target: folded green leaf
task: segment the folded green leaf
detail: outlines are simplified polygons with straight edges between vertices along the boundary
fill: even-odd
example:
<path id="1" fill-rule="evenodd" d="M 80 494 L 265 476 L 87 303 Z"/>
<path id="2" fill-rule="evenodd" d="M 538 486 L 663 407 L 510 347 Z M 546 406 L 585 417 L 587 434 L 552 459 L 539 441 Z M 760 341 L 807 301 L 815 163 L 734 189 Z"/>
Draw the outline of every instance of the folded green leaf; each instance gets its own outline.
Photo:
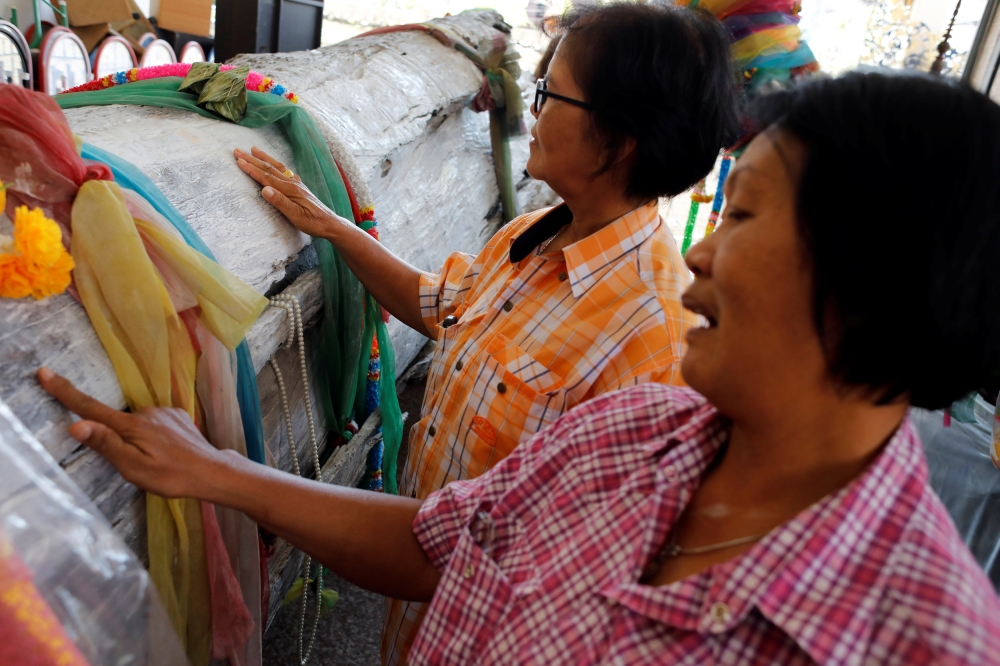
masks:
<path id="1" fill-rule="evenodd" d="M 295 580 L 283 599 L 281 605 L 285 606 L 291 603 L 300 597 L 301 597 L 303 588 L 303 578 L 299 578 Z"/>
<path id="2" fill-rule="evenodd" d="M 329 589 L 325 589 L 322 593 L 322 605 L 323 609 L 328 610 L 332 608 L 336 604 L 339 599 L 339 594 L 335 590 Z"/>
<path id="3" fill-rule="evenodd" d="M 219 72 L 220 65 L 217 63 L 207 63 L 204 62 L 192 64 L 190 71 L 181 84 L 178 92 L 190 92 L 197 95 L 200 95 L 206 83 Z"/>
<path id="4" fill-rule="evenodd" d="M 249 67 L 245 66 L 218 73 L 208 80 L 199 96 L 198 104 L 206 109 L 235 123 L 241 122 L 246 112 L 247 100 L 245 80 L 249 72 Z"/>

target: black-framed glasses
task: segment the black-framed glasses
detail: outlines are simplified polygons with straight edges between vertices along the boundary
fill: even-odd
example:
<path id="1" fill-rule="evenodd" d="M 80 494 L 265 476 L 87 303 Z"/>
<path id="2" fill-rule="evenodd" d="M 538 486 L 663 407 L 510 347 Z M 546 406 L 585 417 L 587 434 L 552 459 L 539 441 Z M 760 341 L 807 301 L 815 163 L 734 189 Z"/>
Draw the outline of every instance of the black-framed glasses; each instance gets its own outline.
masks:
<path id="1" fill-rule="evenodd" d="M 547 90 L 547 83 L 546 79 L 538 79 L 536 82 L 536 91 L 533 105 L 536 113 L 540 113 L 545 102 L 546 98 L 553 98 L 591 111 L 594 107 L 589 103 L 578 100 L 553 93 Z"/>

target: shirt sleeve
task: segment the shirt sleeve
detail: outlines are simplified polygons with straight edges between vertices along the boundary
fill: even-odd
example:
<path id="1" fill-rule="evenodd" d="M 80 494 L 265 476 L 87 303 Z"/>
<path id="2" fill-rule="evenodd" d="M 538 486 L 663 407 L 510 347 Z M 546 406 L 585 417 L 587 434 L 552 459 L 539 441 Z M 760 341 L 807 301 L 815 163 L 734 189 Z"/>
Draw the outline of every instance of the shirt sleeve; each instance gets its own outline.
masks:
<path id="1" fill-rule="evenodd" d="M 454 252 L 446 260 L 438 273 L 423 272 L 420 277 L 419 293 L 421 316 L 428 331 L 435 332 L 439 323 L 446 317 L 454 312 L 464 300 L 478 271 L 471 271 L 476 258 L 466 253 Z"/>
<path id="2" fill-rule="evenodd" d="M 419 298 L 422 318 L 428 331 L 436 334 L 437 326 L 443 319 L 457 311 L 472 291 L 477 279 L 500 262 L 507 260 L 511 239 L 544 214 L 547 209 L 519 217 L 500 229 L 476 256 L 456 251 L 448 256 L 438 273 L 423 272 L 419 284 Z"/>
<path id="3" fill-rule="evenodd" d="M 415 536 L 435 568 L 444 571 L 460 537 L 481 507 L 493 507 L 505 501 L 504 496 L 520 483 L 548 483 L 573 460 L 596 447 L 606 446 L 602 439 L 595 436 L 592 424 L 603 419 L 613 421 L 624 411 L 629 412 L 652 401 L 641 386 L 638 391 L 609 394 L 589 401 L 563 415 L 550 425 L 517 446 L 510 455 L 478 478 L 450 483 L 426 499 L 414 520 L 412 528 Z M 663 421 L 665 416 L 659 408 L 654 408 L 656 421 Z"/>
<path id="4" fill-rule="evenodd" d="M 441 572 L 445 569 L 462 533 L 480 507 L 497 505 L 512 486 L 544 467 L 544 460 L 561 449 L 574 446 L 573 433 L 581 429 L 594 411 L 600 411 L 603 401 L 599 399 L 566 414 L 549 426 L 516 447 L 511 454 L 484 474 L 474 479 L 453 482 L 426 498 L 413 523 L 414 535 L 434 566 Z"/>
<path id="5" fill-rule="evenodd" d="M 487 500 L 501 497 L 518 475 L 521 459 L 517 448 L 513 453 L 483 475 L 475 479 L 452 482 L 439 491 L 431 494 L 423 503 L 413 523 L 413 533 L 434 567 L 440 571 L 445 569 L 461 535 L 462 530 L 468 525 L 477 509 Z"/>

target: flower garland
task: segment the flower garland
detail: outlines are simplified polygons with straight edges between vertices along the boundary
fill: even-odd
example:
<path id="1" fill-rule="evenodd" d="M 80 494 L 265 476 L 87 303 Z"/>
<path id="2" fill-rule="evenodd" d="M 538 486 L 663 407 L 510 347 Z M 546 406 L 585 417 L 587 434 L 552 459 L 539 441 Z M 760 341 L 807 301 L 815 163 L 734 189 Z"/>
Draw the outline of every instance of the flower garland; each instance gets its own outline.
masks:
<path id="1" fill-rule="evenodd" d="M 63 94 L 81 92 L 90 92 L 138 81 L 169 77 L 176 77 L 185 78 L 188 74 L 192 65 L 188 63 L 172 63 L 170 64 L 132 69 L 107 75 L 67 90 Z M 282 97 L 293 103 L 298 104 L 299 100 L 298 96 L 277 83 L 270 77 L 251 70 L 246 78 L 246 87 L 248 91 L 274 94 Z M 237 68 L 232 65 L 223 65 L 218 69 L 223 72 Z"/>
<path id="2" fill-rule="evenodd" d="M 0 297 L 11 298 L 22 298 L 30 295 L 39 300 L 49 296 L 63 293 L 70 284 L 74 261 L 62 243 L 62 232 L 57 223 L 46 217 L 41 209 L 29 210 L 25 205 L 16 208 L 13 239 L 0 234 Z M 0 191 L 0 204 L 5 204 L 6 195 Z"/>

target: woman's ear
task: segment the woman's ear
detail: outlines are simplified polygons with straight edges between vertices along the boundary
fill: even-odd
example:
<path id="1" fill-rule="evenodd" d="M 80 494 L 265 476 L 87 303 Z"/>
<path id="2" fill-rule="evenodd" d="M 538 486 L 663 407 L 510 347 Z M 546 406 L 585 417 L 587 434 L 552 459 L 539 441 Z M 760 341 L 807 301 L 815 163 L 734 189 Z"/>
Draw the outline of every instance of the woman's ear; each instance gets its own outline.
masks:
<path id="1" fill-rule="evenodd" d="M 629 163 L 632 159 L 637 149 L 637 141 L 632 137 L 626 137 L 614 162 L 615 167 Z"/>

